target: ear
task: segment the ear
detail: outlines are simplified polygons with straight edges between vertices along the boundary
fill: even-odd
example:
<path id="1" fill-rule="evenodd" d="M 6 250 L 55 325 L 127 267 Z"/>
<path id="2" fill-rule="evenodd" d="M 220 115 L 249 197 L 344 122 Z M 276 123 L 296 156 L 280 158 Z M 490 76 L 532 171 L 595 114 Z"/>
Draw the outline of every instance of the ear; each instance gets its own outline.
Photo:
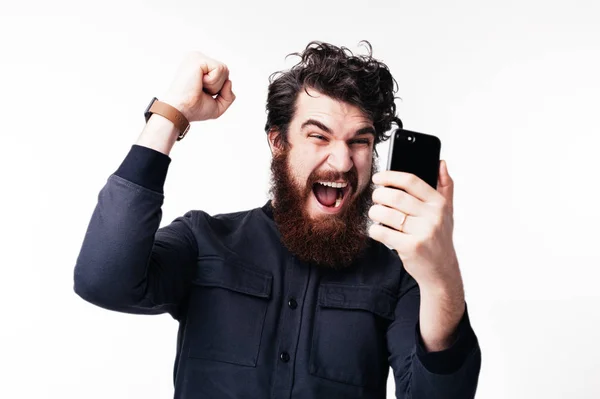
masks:
<path id="1" fill-rule="evenodd" d="M 276 127 L 272 127 L 267 134 L 269 145 L 272 155 L 273 155 L 277 154 L 283 150 L 283 145 L 282 140 L 281 133 Z"/>

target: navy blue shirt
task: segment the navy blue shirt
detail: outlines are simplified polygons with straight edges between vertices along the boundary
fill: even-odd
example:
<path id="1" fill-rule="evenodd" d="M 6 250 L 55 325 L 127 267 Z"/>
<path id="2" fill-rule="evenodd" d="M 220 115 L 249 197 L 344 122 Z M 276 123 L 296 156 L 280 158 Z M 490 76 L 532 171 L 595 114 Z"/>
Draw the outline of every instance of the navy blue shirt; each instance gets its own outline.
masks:
<path id="1" fill-rule="evenodd" d="M 100 192 L 74 269 L 74 291 L 86 301 L 109 310 L 138 314 L 170 314 L 179 324 L 174 371 L 175 398 L 346 398 L 385 398 L 387 377 L 391 366 L 395 378 L 397 398 L 474 398 L 481 362 L 480 348 L 466 310 L 458 326 L 456 341 L 447 350 L 428 353 L 424 348 L 419 328 L 419 286 L 405 270 L 398 255 L 379 242 L 370 239 L 367 251 L 348 269 L 340 271 L 301 262 L 283 246 L 270 203 L 250 210 L 212 216 L 200 210 L 189 211 L 160 229 L 163 187 L 171 157 L 148 148 L 134 145 L 116 172 L 110 175 Z"/>

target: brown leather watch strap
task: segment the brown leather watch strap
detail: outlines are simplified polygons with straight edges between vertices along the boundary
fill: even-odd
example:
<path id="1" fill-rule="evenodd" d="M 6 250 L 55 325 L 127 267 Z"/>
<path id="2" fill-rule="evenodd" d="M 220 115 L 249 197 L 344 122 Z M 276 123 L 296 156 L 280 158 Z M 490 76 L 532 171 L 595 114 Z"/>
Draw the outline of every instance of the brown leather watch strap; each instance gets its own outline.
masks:
<path id="1" fill-rule="evenodd" d="M 172 106 L 159 100 L 155 100 L 150 107 L 149 112 L 158 114 L 170 120 L 180 132 L 180 133 L 177 139 L 178 141 L 184 138 L 190 128 L 190 124 L 185 116 L 178 110 Z"/>

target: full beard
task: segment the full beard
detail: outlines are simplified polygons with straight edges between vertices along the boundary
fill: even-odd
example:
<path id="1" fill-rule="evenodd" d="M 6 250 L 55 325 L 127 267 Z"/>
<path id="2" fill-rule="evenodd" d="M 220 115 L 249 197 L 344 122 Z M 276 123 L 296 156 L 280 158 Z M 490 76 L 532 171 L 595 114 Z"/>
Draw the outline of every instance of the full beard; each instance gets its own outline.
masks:
<path id="1" fill-rule="evenodd" d="M 358 176 L 355 168 L 345 174 L 335 173 L 317 174 L 313 172 L 309 177 L 305 187 L 301 187 L 293 178 L 288 163 L 289 150 L 273 156 L 271 164 L 272 182 L 270 191 L 274 198 L 273 215 L 282 237 L 283 243 L 292 254 L 302 261 L 330 268 L 339 269 L 350 267 L 366 248 L 368 243 L 368 211 L 372 203 L 372 194 L 375 186 L 369 178 L 369 183 L 357 196 Z M 330 181 L 344 178 L 348 181 L 352 189 L 349 198 L 345 199 L 342 210 L 336 214 L 324 214 L 314 218 L 309 215 L 307 209 L 309 199 L 313 194 L 313 184 L 319 181 Z M 376 171 L 375 159 L 372 164 L 371 175 Z"/>

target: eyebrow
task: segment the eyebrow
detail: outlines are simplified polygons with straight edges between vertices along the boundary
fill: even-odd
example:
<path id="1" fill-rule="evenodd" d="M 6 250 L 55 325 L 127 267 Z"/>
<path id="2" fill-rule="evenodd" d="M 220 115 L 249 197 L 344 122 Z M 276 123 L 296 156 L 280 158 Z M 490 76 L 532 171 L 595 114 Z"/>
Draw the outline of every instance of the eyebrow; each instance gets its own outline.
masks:
<path id="1" fill-rule="evenodd" d="M 315 126 L 327 133 L 332 134 L 332 130 L 321 122 L 314 119 L 307 119 L 301 126 L 301 130 L 308 126 Z M 376 134 L 375 129 L 371 126 L 366 126 L 356 131 L 354 136 L 357 136 L 367 134 L 372 134 L 374 137 Z"/>

